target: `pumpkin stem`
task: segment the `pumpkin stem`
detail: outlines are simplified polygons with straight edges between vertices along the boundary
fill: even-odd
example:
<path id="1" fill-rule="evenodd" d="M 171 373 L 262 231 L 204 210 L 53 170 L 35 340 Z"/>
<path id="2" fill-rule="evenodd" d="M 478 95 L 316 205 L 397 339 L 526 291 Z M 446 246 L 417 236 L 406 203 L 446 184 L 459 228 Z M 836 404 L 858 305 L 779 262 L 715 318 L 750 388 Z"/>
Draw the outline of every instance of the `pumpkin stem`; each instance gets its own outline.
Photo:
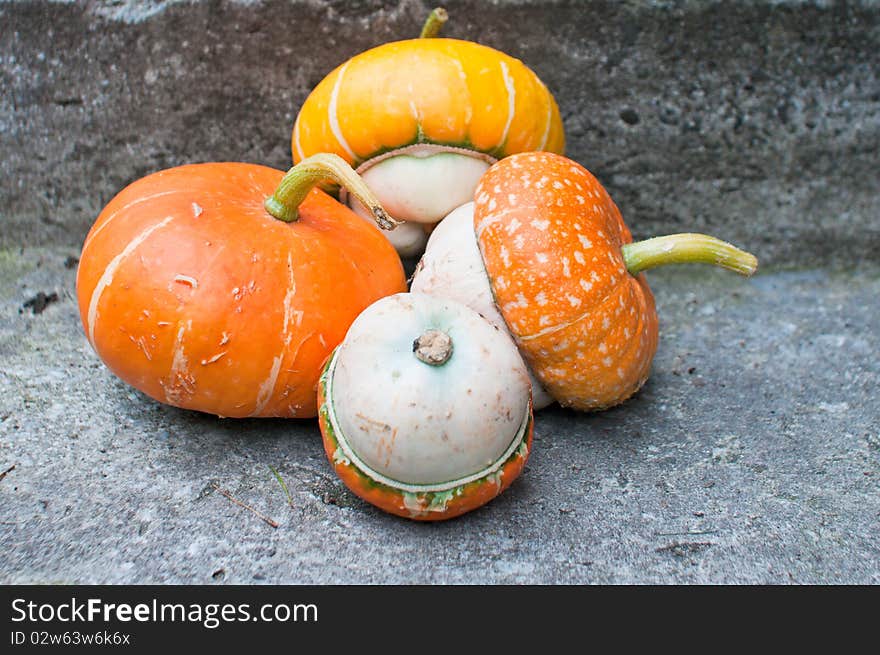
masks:
<path id="1" fill-rule="evenodd" d="M 438 36 L 448 19 L 448 13 L 443 7 L 437 7 L 432 10 L 424 24 L 419 38 L 434 38 Z"/>
<path id="2" fill-rule="evenodd" d="M 424 363 L 434 366 L 440 366 L 446 363 L 452 355 L 453 349 L 453 343 L 450 336 L 444 332 L 434 329 L 429 329 L 413 342 L 413 350 L 415 357 Z"/>
<path id="3" fill-rule="evenodd" d="M 690 263 L 706 263 L 716 265 L 746 276 L 752 275 L 757 268 L 758 262 L 755 256 L 717 238 L 701 234 L 684 233 L 653 238 L 638 242 L 626 244 L 622 247 L 622 252 L 627 269 L 633 275 L 650 268 L 667 264 Z"/>
<path id="4" fill-rule="evenodd" d="M 295 222 L 298 218 L 298 207 L 306 198 L 312 189 L 321 182 L 329 180 L 341 185 L 368 209 L 379 227 L 386 230 L 393 230 L 400 222 L 395 220 L 383 209 L 375 195 L 346 161 L 337 155 L 328 153 L 320 153 L 304 159 L 288 171 L 272 195 L 265 200 L 264 205 L 267 212 L 277 219 L 286 222 Z"/>

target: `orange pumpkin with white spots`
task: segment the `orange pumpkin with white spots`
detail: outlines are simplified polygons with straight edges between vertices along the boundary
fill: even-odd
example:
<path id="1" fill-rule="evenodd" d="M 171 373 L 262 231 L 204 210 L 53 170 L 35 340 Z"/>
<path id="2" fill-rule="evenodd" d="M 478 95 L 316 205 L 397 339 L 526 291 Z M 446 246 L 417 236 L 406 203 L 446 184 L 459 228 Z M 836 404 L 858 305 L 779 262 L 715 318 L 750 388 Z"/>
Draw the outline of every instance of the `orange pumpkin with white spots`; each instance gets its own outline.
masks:
<path id="1" fill-rule="evenodd" d="M 713 263 L 750 276 L 758 264 L 753 256 L 715 238 L 696 234 L 679 234 L 635 243 L 612 199 L 598 181 L 582 165 L 552 153 L 522 153 L 499 161 L 483 176 L 475 192 L 474 204 L 459 208 L 457 221 L 451 215 L 435 230 L 413 280 L 412 291 L 445 296 L 468 303 L 512 334 L 537 384 L 535 407 L 545 406 L 553 400 L 578 410 L 597 410 L 616 405 L 634 394 L 647 379 L 657 346 L 658 322 L 653 297 L 642 269 L 663 264 L 693 262 Z"/>
<path id="2" fill-rule="evenodd" d="M 381 231 L 312 185 L 326 175 L 357 186 L 353 171 L 340 159 L 306 162 L 288 172 L 245 163 L 211 163 L 183 166 L 149 175 L 124 188 L 101 213 L 85 240 L 77 273 L 77 292 L 81 319 L 88 340 L 102 360 L 119 378 L 155 399 L 171 405 L 231 417 L 257 416 L 314 417 L 317 411 L 315 390 L 322 364 L 361 310 L 377 299 L 406 289 L 401 262 Z M 365 195 L 365 201 L 379 211 L 374 198 Z M 337 172 L 321 170 L 324 163 Z"/>

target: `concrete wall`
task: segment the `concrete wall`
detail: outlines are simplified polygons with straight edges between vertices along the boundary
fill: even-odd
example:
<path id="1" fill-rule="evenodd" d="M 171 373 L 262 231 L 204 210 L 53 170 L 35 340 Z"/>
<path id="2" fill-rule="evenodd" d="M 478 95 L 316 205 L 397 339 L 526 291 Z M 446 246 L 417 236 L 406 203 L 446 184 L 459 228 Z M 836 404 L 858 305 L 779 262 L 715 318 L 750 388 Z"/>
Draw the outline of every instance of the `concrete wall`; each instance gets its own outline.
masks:
<path id="1" fill-rule="evenodd" d="M 880 256 L 880 2 L 646 2 L 467 0 L 446 3 L 452 17 L 444 34 L 495 46 L 522 59 L 540 75 L 559 100 L 568 137 L 568 154 L 592 170 L 608 187 L 638 238 L 673 231 L 707 230 L 754 251 L 765 265 L 847 264 Z M 415 36 L 430 5 L 413 1 L 215 1 L 173 2 L 98 0 L 83 2 L 0 2 L 0 245 L 79 245 L 102 206 L 124 185 L 149 172 L 186 162 L 241 159 L 286 168 L 290 163 L 289 134 L 296 111 L 312 86 L 344 59 L 381 42 Z"/>

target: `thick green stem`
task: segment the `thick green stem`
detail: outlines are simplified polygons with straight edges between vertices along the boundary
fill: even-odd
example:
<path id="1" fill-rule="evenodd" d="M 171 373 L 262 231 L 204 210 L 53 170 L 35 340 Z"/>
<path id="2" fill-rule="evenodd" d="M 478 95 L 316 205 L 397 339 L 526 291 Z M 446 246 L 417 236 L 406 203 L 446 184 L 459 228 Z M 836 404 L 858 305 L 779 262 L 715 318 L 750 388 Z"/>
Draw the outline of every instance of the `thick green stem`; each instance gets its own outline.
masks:
<path id="1" fill-rule="evenodd" d="M 420 38 L 434 38 L 438 36 L 448 19 L 448 13 L 443 7 L 436 7 L 429 15 L 425 22 L 420 34 Z"/>
<path id="2" fill-rule="evenodd" d="M 704 263 L 716 265 L 746 276 L 752 275 L 757 268 L 758 261 L 753 255 L 716 238 L 701 234 L 685 233 L 654 238 L 624 245 L 622 251 L 627 270 L 633 275 L 650 268 L 668 264 L 691 263 Z"/>
<path id="3" fill-rule="evenodd" d="M 265 210 L 276 219 L 286 222 L 295 222 L 298 218 L 298 208 L 314 187 L 323 181 L 330 180 L 342 186 L 368 209 L 379 227 L 386 230 L 393 230 L 400 222 L 392 218 L 382 207 L 376 197 L 356 172 L 339 155 L 322 153 L 306 158 L 289 170 L 277 187 L 273 195 L 267 198 L 264 203 Z"/>

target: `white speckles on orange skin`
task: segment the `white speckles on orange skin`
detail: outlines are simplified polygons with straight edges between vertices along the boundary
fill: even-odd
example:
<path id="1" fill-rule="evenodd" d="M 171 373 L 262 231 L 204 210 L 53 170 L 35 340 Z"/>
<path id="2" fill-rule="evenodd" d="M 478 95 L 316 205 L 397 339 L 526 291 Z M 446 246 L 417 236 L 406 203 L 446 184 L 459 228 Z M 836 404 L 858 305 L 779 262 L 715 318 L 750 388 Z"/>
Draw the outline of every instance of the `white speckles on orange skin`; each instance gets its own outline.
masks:
<path id="1" fill-rule="evenodd" d="M 480 225 L 479 242 L 490 277 L 496 260 L 504 266 L 508 289 L 494 288 L 505 319 L 510 326 L 527 361 L 551 393 L 564 405 L 584 409 L 596 409 L 616 404 L 635 392 L 646 379 L 656 345 L 657 329 L 653 300 L 643 276 L 634 277 L 624 272 L 620 247 L 632 239 L 608 194 L 587 171 L 558 156 L 534 153 L 514 156 L 497 163 L 484 175 L 483 185 L 501 188 L 505 216 L 490 223 L 485 222 L 488 201 L 481 203 L 478 196 L 475 208 L 475 225 Z M 525 239 L 512 253 L 505 245 L 505 222 L 519 219 Z M 513 288 L 536 300 L 530 307 L 514 301 Z M 519 207 L 507 207 L 510 194 L 517 196 Z M 506 263 L 498 255 L 504 246 Z M 598 254 L 589 256 L 582 251 L 591 249 Z M 519 167 L 514 174 L 510 159 Z M 537 229 L 546 222 L 546 230 Z"/>
<path id="2" fill-rule="evenodd" d="M 534 220 L 530 222 L 531 227 L 535 228 L 537 230 L 544 232 L 549 228 L 550 222 L 546 220 Z"/>
<path id="3" fill-rule="evenodd" d="M 214 363 L 218 361 L 227 354 L 227 351 L 223 351 L 207 359 L 202 359 L 200 363 L 204 366 Z"/>

